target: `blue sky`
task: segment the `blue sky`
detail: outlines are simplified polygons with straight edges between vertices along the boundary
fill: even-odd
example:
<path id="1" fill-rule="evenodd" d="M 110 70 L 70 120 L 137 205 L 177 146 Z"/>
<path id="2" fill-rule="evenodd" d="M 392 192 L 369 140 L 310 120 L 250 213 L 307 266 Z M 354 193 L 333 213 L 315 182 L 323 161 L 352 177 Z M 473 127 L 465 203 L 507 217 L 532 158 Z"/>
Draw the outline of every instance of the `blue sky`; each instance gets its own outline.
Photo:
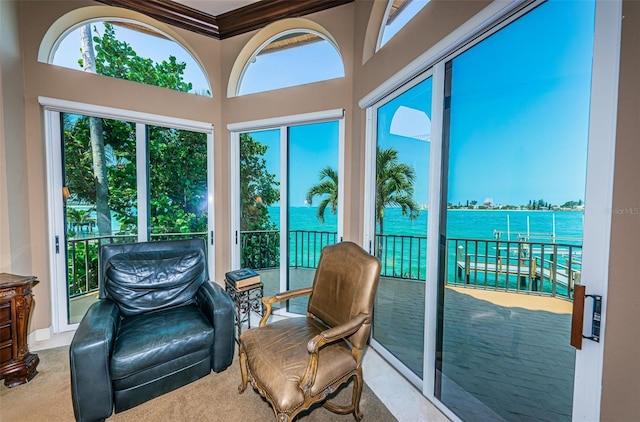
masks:
<path id="1" fill-rule="evenodd" d="M 594 3 L 586 1 L 552 1 L 537 8 L 521 19 L 454 59 L 452 70 L 450 171 L 449 176 L 449 201 L 454 203 L 491 198 L 495 204 L 527 204 L 529 199 L 543 199 L 554 204 L 561 204 L 569 200 L 584 199 L 594 13 Z"/>
<path id="2" fill-rule="evenodd" d="M 464 204 L 468 200 L 483 201 L 490 198 L 494 204 L 526 204 L 531 199 L 543 199 L 554 204 L 584 198 L 594 12 L 594 1 L 551 0 L 454 59 L 452 69 L 451 125 L 448 202 Z M 270 81 L 265 90 L 284 84 L 306 83 L 298 64 L 307 64 L 314 72 L 314 78 L 327 79 L 335 77 L 345 70 L 337 63 L 338 52 L 328 43 L 324 42 L 258 57 L 247 72 L 246 91 L 258 89 L 255 81 Z M 404 130 L 378 134 L 381 146 L 397 148 L 402 161 L 414 166 L 417 174 L 416 202 L 427 203 L 429 142 L 398 134 L 410 135 L 418 115 L 399 111 L 401 106 L 431 116 L 431 86 L 426 89 L 425 82 L 381 108 L 390 124 L 394 116 L 408 127 Z M 305 193 L 312 184 L 317 183 L 319 170 L 328 164 L 337 169 L 337 122 L 334 127 L 315 125 L 292 128 L 291 152 L 291 206 L 303 205 Z M 130 43 L 138 53 L 158 61 L 172 54 L 187 63 L 186 79 L 193 83 L 196 92 L 208 87 L 192 57 L 175 43 L 117 27 L 118 37 Z M 69 36 L 59 47 L 55 60 L 75 69 L 79 53 L 79 37 Z M 279 152 L 275 143 L 266 154 L 271 171 L 278 173 Z M 256 140 L 267 143 L 279 141 L 277 131 L 255 133 Z"/>
<path id="3" fill-rule="evenodd" d="M 310 187 L 320 182 L 319 174 L 322 169 L 330 165 L 334 170 L 338 170 L 338 121 L 295 126 L 291 126 L 289 130 L 289 200 L 291 206 L 303 206 L 307 205 L 305 201 L 306 194 Z M 249 134 L 255 139 L 268 147 L 265 157 L 269 173 L 277 174 L 277 178 L 280 182 L 280 129 L 252 132 Z M 312 205 L 317 205 L 321 198 L 315 197 Z"/>

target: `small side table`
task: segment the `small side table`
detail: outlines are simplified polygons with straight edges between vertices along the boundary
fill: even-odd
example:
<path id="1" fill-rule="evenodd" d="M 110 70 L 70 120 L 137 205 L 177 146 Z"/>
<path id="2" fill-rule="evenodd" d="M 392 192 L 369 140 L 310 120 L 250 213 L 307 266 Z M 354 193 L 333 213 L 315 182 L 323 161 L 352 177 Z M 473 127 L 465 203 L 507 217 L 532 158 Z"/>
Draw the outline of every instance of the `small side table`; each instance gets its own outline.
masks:
<path id="1" fill-rule="evenodd" d="M 30 354 L 28 347 L 27 338 L 31 312 L 35 304 L 32 295 L 32 288 L 40 281 L 34 276 L 22 276 L 5 273 L 0 273 L 0 379 L 4 379 L 4 384 L 8 387 L 13 387 L 28 382 L 39 373 L 36 369 L 39 362 L 38 354 Z"/>
<path id="2" fill-rule="evenodd" d="M 236 308 L 236 316 L 235 320 L 237 331 L 236 341 L 238 344 L 241 333 L 242 323 L 247 322 L 247 327 L 251 329 L 251 319 L 250 317 L 252 312 L 262 317 L 265 311 L 264 306 L 262 303 L 263 291 L 263 283 L 261 282 L 242 288 L 237 289 L 234 285 L 225 280 L 225 289 L 235 304 Z"/>

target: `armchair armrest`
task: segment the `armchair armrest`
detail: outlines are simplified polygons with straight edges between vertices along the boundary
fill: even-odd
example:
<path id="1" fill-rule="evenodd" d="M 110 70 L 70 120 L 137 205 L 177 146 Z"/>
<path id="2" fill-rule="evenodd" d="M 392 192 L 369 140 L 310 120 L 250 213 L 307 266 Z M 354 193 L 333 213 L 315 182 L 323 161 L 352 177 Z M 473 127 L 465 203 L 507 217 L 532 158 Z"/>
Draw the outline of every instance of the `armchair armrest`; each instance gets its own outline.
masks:
<path id="1" fill-rule="evenodd" d="M 300 381 L 300 388 L 304 391 L 308 391 L 315 382 L 318 364 L 318 355 L 320 348 L 324 345 L 344 338 L 354 333 L 366 322 L 368 315 L 360 314 L 344 323 L 334 327 L 325 330 L 316 336 L 307 343 L 307 349 L 310 354 L 310 358 L 304 374 Z"/>
<path id="2" fill-rule="evenodd" d="M 69 348 L 72 398 L 75 417 L 77 421 L 87 421 L 104 420 L 112 414 L 113 405 L 111 379 L 109 369 L 109 362 L 120 319 L 120 312 L 117 304 L 108 299 L 103 299 L 91 306 L 81 321 Z"/>
<path id="3" fill-rule="evenodd" d="M 215 372 L 220 372 L 230 366 L 232 362 L 235 348 L 234 333 L 234 307 L 233 302 L 227 293 L 217 284 L 209 281 L 202 284 L 197 293 L 197 304 L 214 328 L 214 342 L 211 352 L 212 356 L 211 367 Z"/>
<path id="4" fill-rule="evenodd" d="M 310 353 L 317 353 L 320 348 L 324 345 L 344 338 L 356 332 L 366 321 L 368 315 L 360 314 L 344 323 L 323 331 L 308 342 L 307 349 Z"/>
<path id="5" fill-rule="evenodd" d="M 265 297 L 261 300 L 266 307 L 266 310 L 264 315 L 259 324 L 260 327 L 264 326 L 268 320 L 271 315 L 272 311 L 272 304 L 289 300 L 295 298 L 310 295 L 314 288 L 310 287 L 308 288 L 304 288 L 292 290 L 284 292 L 278 293 L 272 296 Z"/>

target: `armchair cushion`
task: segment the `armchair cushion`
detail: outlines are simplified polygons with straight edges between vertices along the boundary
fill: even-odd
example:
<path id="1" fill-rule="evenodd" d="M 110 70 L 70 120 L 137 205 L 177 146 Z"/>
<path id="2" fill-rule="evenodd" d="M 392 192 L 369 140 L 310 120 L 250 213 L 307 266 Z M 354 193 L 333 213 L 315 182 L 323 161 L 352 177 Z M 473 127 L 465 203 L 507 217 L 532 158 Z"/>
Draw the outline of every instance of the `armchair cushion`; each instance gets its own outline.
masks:
<path id="1" fill-rule="evenodd" d="M 242 345 L 248 359 L 247 363 L 254 377 L 262 382 L 272 401 L 283 413 L 290 413 L 303 404 L 305 397 L 299 387 L 309 362 L 308 342 L 328 327 L 313 318 L 290 318 L 266 325 L 260 329 L 248 330 L 242 334 Z M 334 383 L 336 374 L 342 375 L 355 371 L 358 365 L 352 354 L 351 349 L 344 339 L 323 346 L 319 352 L 316 380 L 311 389 L 311 396 L 318 395 Z"/>
<path id="2" fill-rule="evenodd" d="M 111 258 L 105 270 L 105 288 L 109 297 L 119 305 L 121 312 L 125 317 L 191 303 L 195 302 L 195 294 L 204 281 L 206 262 L 201 250 L 163 250 L 161 251 L 131 252 L 117 254 Z"/>
<path id="3" fill-rule="evenodd" d="M 214 335 L 213 328 L 200 310 L 194 304 L 145 315 L 138 315 L 124 319 L 120 326 L 110 363 L 111 377 L 117 390 L 129 388 L 158 378 L 157 367 L 166 363 L 173 363 L 175 367 L 186 367 L 203 359 L 209 359 L 209 350 L 213 344 Z M 178 366 L 174 364 L 179 360 L 184 361 Z"/>

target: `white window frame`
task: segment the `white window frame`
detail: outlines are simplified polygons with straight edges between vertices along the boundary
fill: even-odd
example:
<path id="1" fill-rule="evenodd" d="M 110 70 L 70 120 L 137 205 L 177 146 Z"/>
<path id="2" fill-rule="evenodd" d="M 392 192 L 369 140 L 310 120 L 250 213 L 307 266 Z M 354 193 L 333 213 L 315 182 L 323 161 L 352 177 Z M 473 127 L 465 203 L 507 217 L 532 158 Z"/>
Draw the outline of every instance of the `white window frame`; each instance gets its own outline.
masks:
<path id="1" fill-rule="evenodd" d="M 344 109 L 329 110 L 251 121 L 228 124 L 226 128 L 230 131 L 231 177 L 230 203 L 231 219 L 231 246 L 232 255 L 231 259 L 232 269 L 238 269 L 240 265 L 240 244 L 239 240 L 240 226 L 240 203 L 238 199 L 240 195 L 240 134 L 250 132 L 278 129 L 280 138 L 280 190 L 281 198 L 287 198 L 288 182 L 287 178 L 288 146 L 288 127 L 334 121 L 338 121 L 338 171 L 340 176 L 338 183 L 338 220 L 337 235 L 340 241 L 343 237 L 344 213 L 344 162 L 345 136 Z M 281 258 L 287 252 L 288 231 L 286 215 L 287 207 L 281 205 L 280 210 L 280 243 L 281 263 L 287 261 Z M 285 291 L 287 287 L 287 277 L 286 272 L 280 270 L 280 278 L 279 291 Z M 282 309 L 274 313 L 281 315 L 293 315 Z"/>
<path id="2" fill-rule="evenodd" d="M 600 415 L 604 342 L 606 338 L 606 319 L 609 255 L 613 185 L 622 12 L 622 0 L 613 0 L 606 2 L 596 2 L 593 63 L 591 93 L 586 190 L 586 198 L 592 206 L 585 208 L 584 233 L 583 271 L 582 284 L 587 287 L 588 293 L 602 295 L 601 342 L 583 342 L 583 349 L 576 352 L 573 404 L 573 421 L 598 420 Z M 389 353 L 382 352 L 407 378 L 422 389 L 422 393 L 448 417 L 455 421 L 460 419 L 435 397 L 434 390 L 437 304 L 438 238 L 441 188 L 442 130 L 444 79 L 444 63 L 471 46 L 471 40 L 479 43 L 479 36 L 496 23 L 513 13 L 506 21 L 492 29 L 493 33 L 543 1 L 528 2 L 514 0 L 509 2 L 495 1 L 360 100 L 359 104 L 367 113 L 365 180 L 364 235 L 363 244 L 367 245 L 375 233 L 375 225 L 371 223 L 375 198 L 372 198 L 371 186 L 375 181 L 375 149 L 377 125 L 375 120 L 376 108 L 380 101 L 424 72 L 433 68 L 433 104 L 429 210 L 427 272 L 425 314 L 424 377 L 420 380 L 394 358 L 389 359 Z M 524 5 L 521 11 L 513 12 Z"/>
<path id="3" fill-rule="evenodd" d="M 63 184 L 61 168 L 62 160 L 60 114 L 64 112 L 131 122 L 136 122 L 136 161 L 138 174 L 147 172 L 146 133 L 146 125 L 158 126 L 193 131 L 207 134 L 207 159 L 208 169 L 207 173 L 208 191 L 208 267 L 210 275 L 215 273 L 214 234 L 213 229 L 214 215 L 213 127 L 211 123 L 195 121 L 160 115 L 45 97 L 38 97 L 39 102 L 44 110 L 45 148 L 46 154 L 48 235 L 49 271 L 52 280 L 51 295 L 52 319 L 52 333 L 58 333 L 75 330 L 79 324 L 69 324 L 67 316 L 66 265 L 64 251 L 65 232 L 62 197 L 61 193 Z M 138 241 L 147 240 L 147 177 L 138 177 Z M 59 243 L 58 248 L 61 253 L 56 253 L 56 237 Z"/>

